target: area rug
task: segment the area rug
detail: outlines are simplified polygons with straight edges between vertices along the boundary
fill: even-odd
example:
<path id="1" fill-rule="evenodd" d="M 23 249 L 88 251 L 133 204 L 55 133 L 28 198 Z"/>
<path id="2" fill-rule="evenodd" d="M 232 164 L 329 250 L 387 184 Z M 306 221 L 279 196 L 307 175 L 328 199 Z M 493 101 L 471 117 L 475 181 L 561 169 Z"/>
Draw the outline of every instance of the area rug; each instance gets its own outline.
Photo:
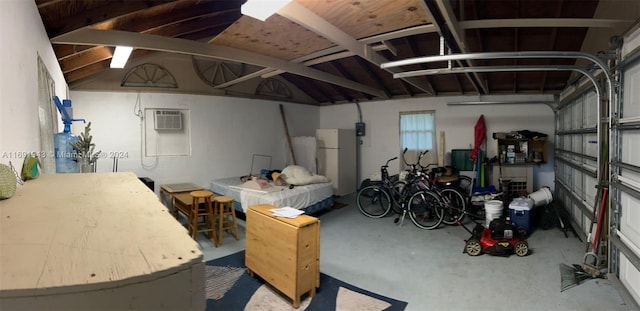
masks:
<path id="1" fill-rule="evenodd" d="M 401 301 L 380 295 L 346 283 L 323 273 L 320 274 L 320 285 L 314 297 L 304 297 L 298 309 L 292 307 L 291 300 L 283 296 L 272 287 L 265 283 L 258 277 L 251 277 L 247 272 L 244 264 L 245 252 L 243 251 L 210 261 L 206 263 L 206 281 L 207 310 L 267 310 L 272 311 L 289 310 L 372 310 L 403 310 L 408 306 L 406 302 Z"/>

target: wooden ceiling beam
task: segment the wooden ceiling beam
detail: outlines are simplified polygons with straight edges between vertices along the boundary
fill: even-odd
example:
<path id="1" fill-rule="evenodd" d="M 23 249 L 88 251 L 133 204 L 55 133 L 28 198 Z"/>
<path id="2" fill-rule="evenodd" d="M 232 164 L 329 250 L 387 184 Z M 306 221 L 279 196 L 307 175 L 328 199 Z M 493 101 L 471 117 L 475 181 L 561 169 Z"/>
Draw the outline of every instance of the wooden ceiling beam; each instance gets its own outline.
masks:
<path id="1" fill-rule="evenodd" d="M 185 20 L 179 23 L 172 23 L 161 27 L 157 27 L 147 30 L 141 32 L 147 34 L 159 35 L 169 37 L 179 37 L 191 33 L 199 32 L 199 31 L 211 28 L 221 27 L 221 26 L 225 28 L 237 20 L 242 15 L 238 10 L 233 12 L 226 13 L 221 16 L 208 16 L 195 19 Z"/>
<path id="2" fill-rule="evenodd" d="M 361 58 L 356 57 L 354 58 L 364 72 L 368 74 L 366 75 L 373 80 L 376 84 L 378 88 L 382 89 L 387 93 L 389 97 L 391 97 L 391 93 L 389 89 L 387 88 L 386 87 L 383 81 L 378 74 L 367 65 Z M 370 99 L 372 98 L 367 98 Z"/>
<path id="3" fill-rule="evenodd" d="M 65 58 L 81 52 L 88 49 L 92 48 L 91 46 L 77 45 L 64 45 L 52 44 L 54 51 L 55 55 L 57 56 L 58 60 L 61 60 Z"/>
<path id="4" fill-rule="evenodd" d="M 475 31 L 477 37 L 479 47 L 479 51 L 485 51 L 485 46 L 483 33 L 482 32 L 482 28 L 476 28 Z M 473 1 L 469 2 L 471 3 L 473 9 L 474 19 L 479 19 L 478 9 L 477 6 L 477 2 Z M 491 90 L 488 83 L 489 81 L 488 76 L 484 75 L 484 82 L 486 86 L 489 91 Z M 485 61 L 480 60 L 482 61 L 478 61 L 478 63 L 481 63 Z"/>
<path id="5" fill-rule="evenodd" d="M 110 60 L 103 60 L 103 61 L 79 68 L 79 69 L 64 74 L 68 84 L 72 84 L 71 83 L 88 77 L 104 70 L 109 69 Z"/>
<path id="6" fill-rule="evenodd" d="M 102 61 L 87 66 L 81 67 L 75 70 L 65 73 L 66 80 L 70 88 L 74 88 L 80 84 L 97 79 L 96 78 L 95 75 L 103 71 L 110 70 L 110 58 Z M 141 50 L 134 50 L 130 56 L 129 61 L 134 61 L 142 58 L 154 53 L 153 51 Z"/>
<path id="7" fill-rule="evenodd" d="M 107 59 L 111 59 L 113 54 L 113 48 L 104 46 L 97 46 L 89 49 L 84 50 L 71 56 L 65 58 L 59 61 L 62 70 L 65 74 L 83 67 L 91 65 L 102 61 Z"/>
<path id="8" fill-rule="evenodd" d="M 414 40 L 409 40 L 405 37 L 404 39 L 409 47 L 413 55 L 425 55 L 421 53 L 420 54 L 420 50 Z M 435 96 L 437 93 L 434 89 L 431 83 L 431 79 L 429 77 L 425 77 L 426 81 L 431 93 Z M 423 69 L 427 69 L 427 66 L 423 64 L 420 64 L 419 68 Z"/>
<path id="9" fill-rule="evenodd" d="M 353 81 L 353 77 L 342 67 L 334 62 L 328 62 L 323 64 L 333 69 L 335 71 L 339 73 L 345 78 Z M 343 99 L 347 101 L 350 101 L 354 98 L 344 91 L 344 89 L 339 87 L 335 85 L 331 85 L 331 86 Z"/>
<path id="10" fill-rule="evenodd" d="M 240 10 L 240 2 L 234 1 L 220 1 L 199 3 L 199 1 L 193 0 L 187 1 L 179 1 L 170 8 L 165 8 L 165 6 L 159 6 L 146 10 L 130 14 L 122 23 L 119 22 L 115 24 L 107 21 L 94 26 L 95 29 L 105 29 L 122 30 L 134 32 L 152 32 L 157 28 L 163 28 L 173 24 L 179 24 L 200 19 L 206 19 L 215 24 L 222 24 L 212 19 L 217 16 L 226 21 L 228 14 L 235 15 L 238 19 L 241 15 Z"/>
<path id="11" fill-rule="evenodd" d="M 54 39 L 59 36 L 69 32 L 93 25 L 98 23 L 128 15 L 154 6 L 163 5 L 177 0 L 148 0 L 146 1 L 128 1 L 106 2 L 105 5 L 88 10 L 76 15 L 71 16 L 58 20 L 57 23 L 52 23 L 48 27 L 48 33 L 49 37 Z"/>
<path id="12" fill-rule="evenodd" d="M 389 61 L 381 55 L 373 51 L 370 46 L 357 40 L 297 2 L 293 1 L 288 4 L 278 11 L 278 14 L 304 27 L 329 40 L 373 64 L 379 67 L 383 63 Z M 409 83 L 427 93 L 429 93 L 429 88 L 420 80 L 411 78 L 405 80 Z M 386 71 L 392 74 L 402 71 L 398 68 L 387 68 Z"/>
<path id="13" fill-rule="evenodd" d="M 555 44 L 555 43 L 557 39 L 558 28 L 553 28 L 552 31 L 551 38 L 547 43 L 547 50 L 554 50 Z M 545 89 L 546 81 L 547 81 L 548 73 L 546 70 L 544 73 L 543 71 L 543 76 L 540 85 L 540 93 L 544 93 Z M 555 13 L 556 18 L 562 14 L 562 12 L 564 4 L 564 0 L 561 0 L 559 4 Z M 547 64 L 551 64 L 551 60 L 547 58 L 546 62 Z"/>
<path id="14" fill-rule="evenodd" d="M 85 28 L 58 37 L 51 43 L 64 44 L 105 45 L 109 46 L 124 45 L 140 49 L 206 57 L 245 63 L 263 67 L 271 67 L 318 80 L 367 93 L 382 98 L 388 98 L 384 92 L 378 89 L 307 67 L 301 64 L 291 62 L 277 58 L 263 55 L 241 49 L 198 42 L 190 40 L 127 32 L 110 30 L 94 30 Z"/>
<path id="15" fill-rule="evenodd" d="M 42 9 L 56 4 L 68 0 L 36 0 L 36 5 L 38 9 Z"/>
<path id="16" fill-rule="evenodd" d="M 308 66 L 315 65 L 323 62 L 335 60 L 341 58 L 354 56 L 356 54 L 346 50 L 340 46 L 336 46 L 328 48 L 291 60 L 293 62 L 300 62 Z M 360 39 L 358 41 L 365 44 L 373 44 L 384 41 L 401 38 L 408 36 L 420 34 L 436 32 L 435 27 L 430 24 L 428 25 L 422 25 L 374 36 Z M 271 68 L 265 68 L 268 72 L 263 73 L 263 78 L 271 77 L 285 72 Z M 229 81 L 227 86 L 242 82 L 244 80 L 237 80 L 237 82 Z M 372 46 L 373 51 L 377 51 L 381 49 L 376 46 Z M 241 77 L 237 79 L 243 79 Z"/>
<path id="17" fill-rule="evenodd" d="M 444 20 L 445 26 L 449 35 L 444 36 L 445 40 L 452 41 L 454 42 L 447 42 L 447 45 L 456 53 L 469 53 L 463 29 L 460 26 L 454 13 L 450 2 L 443 0 L 435 0 L 436 4 L 441 15 Z M 467 75 L 472 83 L 477 89 L 479 93 L 484 94 L 490 93 L 489 92 L 488 88 L 484 85 L 483 80 L 479 74 L 475 72 Z M 474 62 L 470 60 L 464 62 L 458 63 L 462 66 L 474 66 Z"/>
<path id="18" fill-rule="evenodd" d="M 297 88 L 301 91 L 307 95 L 318 103 L 327 102 L 331 101 L 331 99 L 327 97 L 325 93 L 319 91 L 319 89 L 315 86 L 315 82 L 308 83 L 310 82 L 304 80 L 304 78 L 293 74 L 285 74 L 281 77 L 298 87 Z"/>

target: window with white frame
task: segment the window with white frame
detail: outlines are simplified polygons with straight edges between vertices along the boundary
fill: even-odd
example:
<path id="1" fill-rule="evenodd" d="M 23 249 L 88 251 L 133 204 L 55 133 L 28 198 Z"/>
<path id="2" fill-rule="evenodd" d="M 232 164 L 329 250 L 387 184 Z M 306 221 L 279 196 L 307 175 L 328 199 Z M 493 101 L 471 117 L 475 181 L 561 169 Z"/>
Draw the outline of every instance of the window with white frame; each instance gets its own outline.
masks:
<path id="1" fill-rule="evenodd" d="M 401 152 L 407 147 L 407 152 L 405 155 L 406 161 L 411 164 L 416 162 L 419 153 L 429 149 L 427 154 L 422 159 L 420 163 L 424 166 L 433 163 L 437 163 L 437 159 L 435 119 L 435 111 L 417 111 L 415 112 L 400 112 L 400 142 Z M 404 167 L 404 162 L 401 166 Z"/>

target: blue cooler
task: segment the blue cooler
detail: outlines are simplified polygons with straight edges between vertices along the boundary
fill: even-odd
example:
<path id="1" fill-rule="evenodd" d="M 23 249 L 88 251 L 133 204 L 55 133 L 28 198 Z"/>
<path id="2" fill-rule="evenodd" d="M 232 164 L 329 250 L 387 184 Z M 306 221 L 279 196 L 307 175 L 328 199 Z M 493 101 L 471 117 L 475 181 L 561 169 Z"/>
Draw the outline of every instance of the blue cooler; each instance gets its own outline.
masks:
<path id="1" fill-rule="evenodd" d="M 534 203 L 532 199 L 524 197 L 520 197 L 512 200 L 509 206 L 509 216 L 512 223 L 516 228 L 521 227 L 525 229 L 528 235 L 531 231 L 531 214 Z"/>

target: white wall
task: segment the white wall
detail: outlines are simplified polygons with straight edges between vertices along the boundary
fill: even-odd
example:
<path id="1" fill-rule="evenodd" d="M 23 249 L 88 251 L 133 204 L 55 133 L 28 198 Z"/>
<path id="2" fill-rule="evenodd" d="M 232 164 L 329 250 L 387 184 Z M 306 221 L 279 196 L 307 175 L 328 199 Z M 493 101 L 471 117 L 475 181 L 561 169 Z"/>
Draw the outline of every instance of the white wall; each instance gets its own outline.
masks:
<path id="1" fill-rule="evenodd" d="M 140 93 L 140 108 L 176 108 L 188 110 L 191 135 L 191 156 L 141 157 L 141 120 L 134 114 L 138 93 L 72 91 L 71 96 L 75 118 L 82 118 L 92 122 L 91 131 L 97 150 L 103 150 L 103 157 L 98 162 L 97 171 L 110 172 L 113 168 L 113 155 L 119 153 L 125 155 L 118 160 L 118 171 L 132 171 L 141 177 L 149 177 L 156 182 L 156 192 L 161 184 L 170 183 L 193 182 L 207 188 L 211 179 L 245 175 L 249 173 L 253 154 L 272 155 L 272 169 L 282 169 L 286 164 L 287 149 L 285 144 L 286 138 L 278 102 L 214 96 L 177 94 Z M 283 104 L 289 130 L 291 136 L 305 136 L 314 135 L 319 123 L 318 114 L 319 107 L 305 105 Z M 83 131 L 84 125 L 80 123 L 74 123 L 72 130 L 76 135 Z M 146 122 L 154 122 L 151 118 Z"/>
<path id="2" fill-rule="evenodd" d="M 8 164 L 10 160 L 19 170 L 24 159 L 13 156 L 22 152 L 40 152 L 38 94 L 38 81 L 37 56 L 41 57 L 55 83 L 57 95 L 62 96 L 66 93 L 67 86 L 46 33 L 34 1 L 9 0 L 2 2 L 2 8 L 0 12 L 0 40 L 2 44 L 0 51 L 0 105 L 0 163 Z"/>
<path id="3" fill-rule="evenodd" d="M 497 143 L 491 136 L 493 132 L 505 132 L 523 130 L 535 131 L 547 134 L 550 142 L 549 156 L 553 155 L 554 115 L 550 107 L 545 104 L 515 104 L 450 106 L 447 102 L 478 101 L 477 96 L 461 97 L 416 98 L 388 101 L 380 101 L 360 103 L 363 120 L 366 124 L 366 134 L 360 147 L 360 180 L 367 178 L 372 174 L 379 171 L 379 167 L 390 158 L 399 155 L 400 146 L 399 137 L 399 112 L 407 111 L 436 110 L 436 129 L 439 137 L 440 130 L 445 132 L 445 149 L 448 155 L 451 149 L 471 149 L 474 143 L 474 127 L 480 115 L 484 115 L 487 132 L 487 156 L 491 158 L 497 154 Z M 356 104 L 335 105 L 320 108 L 320 128 L 354 128 L 359 116 Z M 549 162 L 534 169 L 534 191 L 543 186 L 553 187 L 554 174 L 552 157 Z M 516 101 L 552 101 L 552 96 L 497 96 L 486 100 Z M 391 166 L 390 173 L 397 173 L 399 166 Z M 448 158 L 444 164 L 450 163 Z"/>

